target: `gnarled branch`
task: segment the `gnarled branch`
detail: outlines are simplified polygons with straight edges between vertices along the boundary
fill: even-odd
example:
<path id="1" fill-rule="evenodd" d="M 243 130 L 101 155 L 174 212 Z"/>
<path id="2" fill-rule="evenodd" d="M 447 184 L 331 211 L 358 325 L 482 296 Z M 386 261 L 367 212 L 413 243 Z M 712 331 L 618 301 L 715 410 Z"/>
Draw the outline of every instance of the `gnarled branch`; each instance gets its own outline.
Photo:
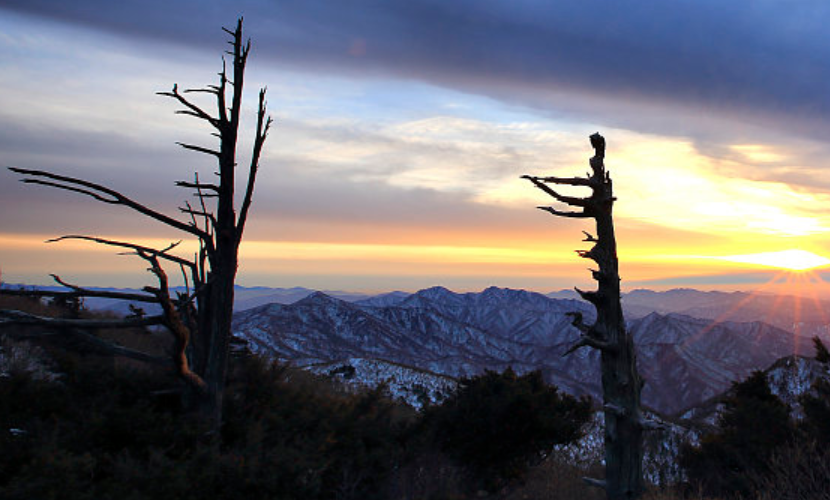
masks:
<path id="1" fill-rule="evenodd" d="M 573 318 L 571 324 L 581 332 L 586 334 L 591 331 L 592 327 L 584 323 L 583 318 L 583 314 L 580 312 L 569 312 L 564 314 L 567 316 Z"/>
<path id="2" fill-rule="evenodd" d="M 583 347 L 591 347 L 603 351 L 607 351 L 611 352 L 616 350 L 616 346 L 593 337 L 584 334 L 579 336 L 578 340 L 565 351 L 562 356 L 563 357 L 567 356 L 579 349 Z"/>
<path id="3" fill-rule="evenodd" d="M 71 289 L 73 292 L 62 292 L 67 296 L 80 296 L 87 297 L 108 298 L 150 303 L 156 303 L 157 301 L 154 297 L 145 295 L 121 292 L 117 292 L 98 290 L 90 290 L 64 281 L 57 274 L 50 274 L 54 281 L 63 286 Z"/>
<path id="4" fill-rule="evenodd" d="M 175 113 L 179 114 L 190 115 L 204 120 L 208 122 L 216 128 L 220 127 L 219 119 L 213 117 L 196 105 L 192 103 L 178 92 L 178 88 L 177 84 L 174 84 L 171 92 L 157 92 L 157 95 L 160 95 L 174 98 L 181 104 L 188 108 L 187 110 L 180 110 Z M 185 90 L 185 92 L 197 92 L 200 90 Z"/>
<path id="5" fill-rule="evenodd" d="M 137 294 L 133 294 L 98 290 L 89 290 L 69 286 L 73 291 L 28 290 L 0 289 L 0 295 L 24 297 L 51 297 L 55 298 L 60 297 L 68 298 L 77 297 L 90 297 L 107 298 L 139 302 L 156 303 L 155 297 Z M 62 282 L 58 282 L 66 287 Z"/>
<path id="6" fill-rule="evenodd" d="M 246 222 L 249 209 L 251 204 L 261 151 L 272 123 L 271 116 L 265 117 L 266 111 L 266 103 L 265 99 L 266 89 L 264 88 L 260 90 L 257 117 L 257 123 L 255 139 L 252 156 L 250 164 L 246 189 L 243 201 L 241 206 L 236 228 L 237 236 L 237 244 L 241 243 L 241 238 Z"/>
<path id="7" fill-rule="evenodd" d="M 170 226 L 201 238 L 208 238 L 207 234 L 200 230 L 178 220 L 154 210 L 129 198 L 119 192 L 99 184 L 67 176 L 55 174 L 46 171 L 9 167 L 10 171 L 30 177 L 22 180 L 26 183 L 40 184 L 87 195 L 105 203 L 123 205 L 151 218 Z M 43 181 L 39 178 L 49 179 L 56 182 Z"/>
<path id="8" fill-rule="evenodd" d="M 87 329 L 120 328 L 139 327 L 163 324 L 164 320 L 162 316 L 154 316 L 141 318 L 109 319 L 81 319 L 55 318 L 39 316 L 15 310 L 0 310 L 0 326 L 33 325 L 52 327 L 65 327 Z"/>
<path id="9" fill-rule="evenodd" d="M 548 176 L 550 177 L 541 177 L 525 175 L 520 177 L 529 180 L 534 183 L 538 182 L 549 183 L 564 185 L 578 186 L 591 187 L 595 184 L 590 177 L 582 178 L 563 178 Z"/>
<path id="10" fill-rule="evenodd" d="M 139 253 L 140 256 L 149 262 L 151 266 L 150 271 L 156 276 L 159 283 L 159 288 L 145 287 L 145 291 L 156 296 L 163 310 L 164 324 L 174 337 L 175 343 L 175 349 L 171 356 L 178 373 L 182 378 L 200 392 L 204 392 L 207 386 L 204 380 L 190 369 L 189 362 L 185 353 L 190 340 L 190 330 L 182 319 L 178 309 L 170 297 L 167 276 L 160 264 L 156 255 Z"/>
<path id="11" fill-rule="evenodd" d="M 80 240 L 89 241 L 105 245 L 112 246 L 134 250 L 138 252 L 155 255 L 165 260 L 189 267 L 194 267 L 196 263 L 180 257 L 166 253 L 180 243 L 180 241 L 163 250 L 159 250 L 144 246 L 127 242 L 96 237 L 80 235 L 65 235 L 60 237 L 47 240 L 47 243 L 59 242 L 66 240 Z"/>

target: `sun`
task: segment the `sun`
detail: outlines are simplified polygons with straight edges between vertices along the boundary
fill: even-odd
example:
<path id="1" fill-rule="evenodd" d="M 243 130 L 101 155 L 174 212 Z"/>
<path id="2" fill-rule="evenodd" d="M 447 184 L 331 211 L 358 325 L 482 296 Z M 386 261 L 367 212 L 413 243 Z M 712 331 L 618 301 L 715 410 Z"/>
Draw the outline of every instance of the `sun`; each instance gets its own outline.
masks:
<path id="1" fill-rule="evenodd" d="M 720 257 L 720 259 L 734 262 L 758 265 L 777 268 L 792 271 L 805 271 L 811 269 L 830 265 L 830 259 L 818 255 L 807 251 L 794 249 L 782 251 L 740 255 L 736 255 Z"/>

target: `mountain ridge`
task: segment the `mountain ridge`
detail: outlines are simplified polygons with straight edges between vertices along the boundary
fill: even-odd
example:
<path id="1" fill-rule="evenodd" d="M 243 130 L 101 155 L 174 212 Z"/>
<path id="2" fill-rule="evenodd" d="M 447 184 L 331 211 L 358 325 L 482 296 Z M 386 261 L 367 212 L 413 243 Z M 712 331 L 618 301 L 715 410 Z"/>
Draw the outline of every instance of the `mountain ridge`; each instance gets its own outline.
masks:
<path id="1" fill-rule="evenodd" d="M 486 369 L 499 370 L 511 366 L 519 372 L 540 368 L 547 379 L 571 393 L 599 395 L 598 354 L 584 349 L 563 358 L 563 354 L 578 336 L 565 313 L 577 310 L 589 317 L 594 313 L 590 305 L 570 299 L 551 299 L 535 292 L 491 287 L 481 292 L 460 294 L 436 286 L 405 297 L 399 295 L 379 306 L 372 299 L 348 303 L 320 293 L 293 304 L 265 306 L 236 313 L 235 332 L 248 341 L 253 351 L 300 364 L 322 363 L 345 358 L 381 358 L 455 377 L 473 375 Z M 716 322 L 675 313 L 665 314 L 654 313 L 628 322 L 640 355 L 640 371 L 650 382 L 643 388 L 644 403 L 668 414 L 714 396 L 755 369 L 761 369 L 783 356 L 804 351 L 805 345 L 799 345 L 790 332 L 759 322 Z"/>

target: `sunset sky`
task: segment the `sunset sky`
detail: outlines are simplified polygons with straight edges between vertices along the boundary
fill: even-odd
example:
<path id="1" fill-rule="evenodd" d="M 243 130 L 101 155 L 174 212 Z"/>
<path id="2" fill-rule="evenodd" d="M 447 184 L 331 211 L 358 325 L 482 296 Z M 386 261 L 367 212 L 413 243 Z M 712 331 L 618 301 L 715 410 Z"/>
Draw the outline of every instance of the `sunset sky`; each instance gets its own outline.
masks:
<path id="1" fill-rule="evenodd" d="M 265 85 L 275 126 L 266 147 L 242 254 L 238 284 L 379 292 L 442 285 L 462 292 L 492 285 L 548 291 L 589 283 L 588 262 L 575 255 L 590 222 L 555 218 L 534 208 L 554 201 L 519 177 L 523 174 L 573 176 L 585 174 L 592 151 L 587 136 L 599 130 L 609 142 L 606 160 L 618 199 L 615 216 L 624 288 L 754 289 L 773 279 L 793 281 L 773 266 L 796 267 L 805 252 L 830 258 L 830 3 L 823 1 L 786 2 L 767 0 L 641 2 L 508 0 L 190 0 L 94 1 L 0 0 L 0 165 L 44 169 L 103 183 L 172 215 L 189 193 L 173 184 L 214 170 L 208 157 L 179 149 L 175 141 L 212 145 L 208 130 L 197 120 L 173 114 L 177 105 L 155 92 L 215 83 L 226 38 L 221 30 L 242 15 L 253 45 L 246 82 L 245 139 L 251 137 L 256 91 Z M 89 243 L 43 243 L 61 234 L 87 234 L 165 245 L 179 236 L 153 221 L 72 193 L 18 183 L 16 174 L 0 170 L 0 267 L 4 283 L 48 284 L 50 272 L 83 285 L 136 286 L 152 283 L 141 261 Z M 819 272 L 801 281 L 817 281 L 828 261 L 816 260 Z"/>

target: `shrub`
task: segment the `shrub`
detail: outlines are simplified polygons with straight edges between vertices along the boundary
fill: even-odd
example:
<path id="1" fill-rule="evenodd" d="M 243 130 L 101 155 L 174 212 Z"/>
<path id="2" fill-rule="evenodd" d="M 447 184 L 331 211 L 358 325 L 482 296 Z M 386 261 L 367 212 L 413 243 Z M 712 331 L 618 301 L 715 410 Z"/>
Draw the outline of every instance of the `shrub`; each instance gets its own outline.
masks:
<path id="1" fill-rule="evenodd" d="M 221 434 L 215 434 L 183 411 L 176 398 L 167 395 L 179 383 L 174 377 L 110 367 L 72 357 L 72 362 L 61 366 L 64 376 L 57 381 L 36 379 L 26 372 L 0 378 L 0 498 L 129 499 L 276 498 L 280 499 L 381 498 L 389 472 L 399 464 L 402 453 L 401 436 L 412 417 L 384 398 L 379 391 L 353 396 L 312 375 L 254 358 L 238 360 L 229 381 L 226 418 Z"/>
<path id="2" fill-rule="evenodd" d="M 768 470 L 762 474 L 751 474 L 750 479 L 756 492 L 753 498 L 760 500 L 830 500 L 830 450 L 814 441 L 799 440 L 777 449 L 770 458 Z"/>
<path id="3" fill-rule="evenodd" d="M 804 413 L 804 418 L 799 427 L 806 436 L 806 440 L 813 440 L 825 447 L 830 446 L 830 382 L 826 376 L 817 379 L 813 384 L 811 391 L 801 396 L 800 400 Z M 824 364 L 826 368 L 830 368 L 830 355 L 820 339 L 813 337 L 816 352 L 815 359 Z"/>
<path id="4" fill-rule="evenodd" d="M 681 450 L 680 461 L 693 485 L 708 495 L 721 496 L 750 495 L 753 491 L 749 475 L 765 475 L 769 470 L 769 460 L 775 450 L 790 441 L 793 436 L 794 428 L 789 415 L 789 407 L 771 393 L 763 372 L 757 371 L 744 381 L 733 385 L 731 396 L 724 401 L 725 409 L 719 418 L 717 431 L 702 438 L 700 447 L 686 445 Z"/>
<path id="5" fill-rule="evenodd" d="M 479 484 L 491 491 L 507 482 L 521 478 L 530 464 L 540 461 L 557 444 L 568 443 L 580 437 L 580 430 L 590 417 L 590 402 L 585 399 L 578 399 L 559 393 L 557 388 L 545 383 L 539 370 L 518 376 L 511 368 L 500 374 L 489 371 L 480 376 L 462 380 L 459 390 L 438 406 L 427 408 L 423 422 L 435 445 L 458 462 L 468 467 Z"/>

